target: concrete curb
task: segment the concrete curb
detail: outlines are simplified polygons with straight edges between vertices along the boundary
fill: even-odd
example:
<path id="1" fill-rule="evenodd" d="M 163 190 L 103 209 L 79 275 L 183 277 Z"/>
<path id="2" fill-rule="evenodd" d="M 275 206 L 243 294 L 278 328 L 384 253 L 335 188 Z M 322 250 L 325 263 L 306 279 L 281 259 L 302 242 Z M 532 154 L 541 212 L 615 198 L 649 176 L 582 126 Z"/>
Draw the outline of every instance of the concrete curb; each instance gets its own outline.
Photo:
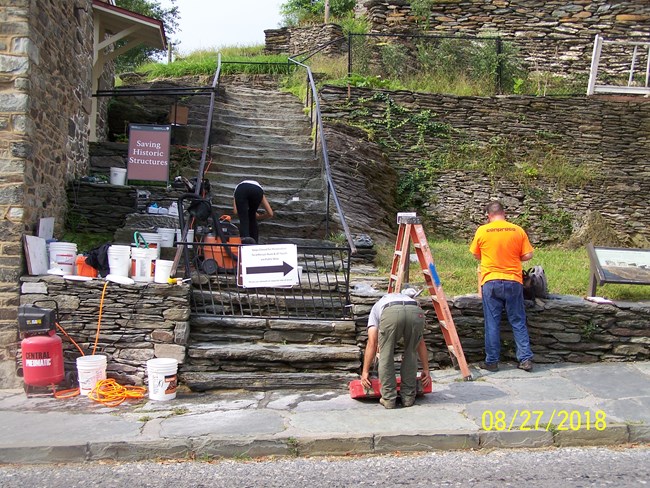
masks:
<path id="1" fill-rule="evenodd" d="M 582 429 L 573 431 L 552 432 L 543 430 L 490 432 L 482 431 L 464 431 L 409 434 L 377 434 L 371 435 L 276 437 L 240 439 L 203 436 L 184 439 L 165 439 L 129 442 L 108 442 L 47 446 L 0 447 L 0 464 L 14 464 L 77 463 L 110 460 L 125 462 L 152 460 L 191 459 L 206 460 L 218 458 L 243 459 L 266 457 L 343 456 L 457 450 L 537 448 L 558 447 L 612 446 L 631 444 L 650 444 L 650 426 L 618 424 L 609 426 L 603 431 Z"/>

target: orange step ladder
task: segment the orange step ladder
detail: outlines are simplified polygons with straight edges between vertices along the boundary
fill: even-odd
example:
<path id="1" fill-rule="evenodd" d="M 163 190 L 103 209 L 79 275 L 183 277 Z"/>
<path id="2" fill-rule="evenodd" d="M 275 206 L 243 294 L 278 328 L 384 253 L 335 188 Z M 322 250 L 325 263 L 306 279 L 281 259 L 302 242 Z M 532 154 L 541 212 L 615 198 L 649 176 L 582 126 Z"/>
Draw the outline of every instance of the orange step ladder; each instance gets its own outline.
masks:
<path id="1" fill-rule="evenodd" d="M 407 274 L 410 257 L 410 243 L 412 239 L 419 264 L 422 270 L 444 338 L 454 366 L 460 369 L 463 377 L 467 382 L 473 379 L 469 370 L 445 295 L 431 255 L 431 251 L 420 220 L 415 213 L 407 212 L 397 214 L 398 232 L 389 278 L 388 293 L 400 291 L 403 280 Z"/>

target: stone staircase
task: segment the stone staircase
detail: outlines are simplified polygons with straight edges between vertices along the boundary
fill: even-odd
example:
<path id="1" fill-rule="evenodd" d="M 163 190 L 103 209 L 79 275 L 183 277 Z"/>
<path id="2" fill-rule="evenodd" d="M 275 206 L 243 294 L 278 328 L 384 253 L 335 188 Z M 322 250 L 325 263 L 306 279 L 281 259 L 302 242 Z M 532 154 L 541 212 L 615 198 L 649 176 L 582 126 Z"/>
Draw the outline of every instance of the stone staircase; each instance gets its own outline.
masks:
<path id="1" fill-rule="evenodd" d="M 260 182 L 274 211 L 274 219 L 260 221 L 260 239 L 263 243 L 270 238 L 325 238 L 326 188 L 320 160 L 314 154 L 310 137 L 310 123 L 303 111 L 302 103 L 294 96 L 275 90 L 262 90 L 241 85 L 221 84 L 215 106 L 213 120 L 211 161 L 206 174 L 212 185 L 212 201 L 218 214 L 232 214 L 232 198 L 235 187 L 241 180 L 252 179 Z M 186 143 L 198 147 L 202 146 L 203 134 L 209 109 L 204 98 L 198 98 L 191 107 L 189 124 L 182 137 Z M 239 223 L 235 216 L 232 222 Z"/>
<path id="2" fill-rule="evenodd" d="M 246 389 L 250 390 L 323 388 L 344 389 L 350 380 L 356 378 L 361 364 L 360 348 L 356 345 L 355 321 L 289 320 L 256 318 L 212 317 L 194 317 L 191 322 L 191 331 L 187 357 L 180 370 L 180 380 L 194 390 L 201 391 L 219 389 Z"/>
<path id="3" fill-rule="evenodd" d="M 236 185 L 242 180 L 253 179 L 260 182 L 274 211 L 274 218 L 260 222 L 260 243 L 293 242 L 299 245 L 318 245 L 325 236 L 326 187 L 320 160 L 314 154 L 310 137 L 310 124 L 300 101 L 291 95 L 273 90 L 263 90 L 241 85 L 221 84 L 215 107 L 212 129 L 211 161 L 206 175 L 211 183 L 211 195 L 217 214 L 232 214 L 232 196 Z M 361 353 L 356 340 L 354 320 L 280 319 L 225 316 L 217 314 L 212 316 L 195 314 L 192 319 L 186 360 L 179 372 L 181 381 L 193 390 L 236 389 L 262 390 L 275 389 L 346 388 L 349 381 L 357 376 L 361 363 Z M 190 119 L 183 136 L 189 146 L 201 147 L 209 107 L 197 99 L 190 109 Z M 266 288 L 255 299 L 263 295 L 278 301 L 286 289 L 276 295 L 272 289 Z M 214 287 L 215 296 L 232 293 L 225 290 L 222 284 Z M 298 287 L 296 293 L 315 293 Z M 331 292 L 340 295 L 341 290 L 335 285 Z M 194 293 L 203 294 L 204 290 L 195 289 Z M 320 296 L 328 291 L 317 289 Z"/>

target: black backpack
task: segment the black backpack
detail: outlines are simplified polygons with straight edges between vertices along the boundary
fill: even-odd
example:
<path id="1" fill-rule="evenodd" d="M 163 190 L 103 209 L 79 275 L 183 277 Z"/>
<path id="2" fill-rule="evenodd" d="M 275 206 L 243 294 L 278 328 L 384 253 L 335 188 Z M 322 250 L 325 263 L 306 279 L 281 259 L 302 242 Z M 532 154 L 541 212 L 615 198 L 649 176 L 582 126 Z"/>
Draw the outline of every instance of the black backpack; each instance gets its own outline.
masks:
<path id="1" fill-rule="evenodd" d="M 541 266 L 538 265 L 523 271 L 523 289 L 524 299 L 529 300 L 533 300 L 537 298 L 548 298 L 548 285 L 544 270 Z"/>

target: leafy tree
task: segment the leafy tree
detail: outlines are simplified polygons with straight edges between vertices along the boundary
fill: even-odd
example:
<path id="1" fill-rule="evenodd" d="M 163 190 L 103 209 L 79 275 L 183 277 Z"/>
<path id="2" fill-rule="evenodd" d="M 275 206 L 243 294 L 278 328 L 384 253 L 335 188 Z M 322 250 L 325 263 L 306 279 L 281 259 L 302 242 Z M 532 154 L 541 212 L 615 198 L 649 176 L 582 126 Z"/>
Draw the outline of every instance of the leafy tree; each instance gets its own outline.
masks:
<path id="1" fill-rule="evenodd" d="M 176 0 L 171 0 L 172 6 L 169 8 L 163 8 L 158 0 L 116 0 L 116 5 L 134 12 L 162 21 L 168 41 L 170 34 L 175 33 L 178 27 L 179 11 L 177 6 L 173 5 Z M 154 59 L 154 56 L 163 52 L 140 44 L 117 58 L 116 65 L 116 69 L 118 73 L 133 70 L 138 66 Z"/>
<path id="2" fill-rule="evenodd" d="M 279 8 L 282 15 L 284 25 L 289 26 L 296 26 L 313 23 L 322 23 L 324 18 L 325 0 L 288 0 Z M 344 18 L 353 11 L 356 3 L 356 0 L 329 0 L 330 8 L 330 15 L 334 18 Z"/>

